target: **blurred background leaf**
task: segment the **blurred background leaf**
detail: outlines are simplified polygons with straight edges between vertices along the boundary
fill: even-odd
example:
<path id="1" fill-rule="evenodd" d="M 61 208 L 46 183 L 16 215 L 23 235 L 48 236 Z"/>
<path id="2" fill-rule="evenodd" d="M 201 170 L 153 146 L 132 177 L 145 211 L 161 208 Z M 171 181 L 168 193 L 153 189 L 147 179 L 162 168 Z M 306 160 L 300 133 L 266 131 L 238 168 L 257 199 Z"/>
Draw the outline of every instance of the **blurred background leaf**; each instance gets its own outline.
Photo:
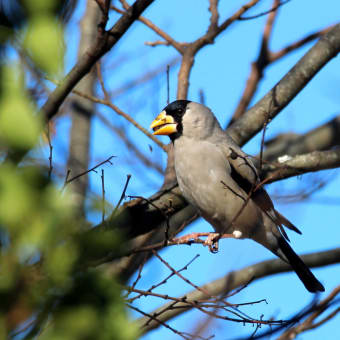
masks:
<path id="1" fill-rule="evenodd" d="M 0 180 L 0 339 L 15 338 L 20 334 L 21 339 L 34 337 L 47 325 L 46 331 L 40 337 L 44 339 L 117 339 L 128 340 L 136 338 L 138 330 L 129 323 L 121 295 L 121 289 L 114 277 L 107 277 L 102 273 L 95 270 L 79 269 L 80 256 L 90 256 L 92 247 L 87 247 L 87 240 L 76 235 L 88 224 L 74 214 L 72 199 L 67 190 L 63 191 L 50 175 L 51 170 L 30 159 L 30 155 L 35 153 L 44 131 L 44 121 L 27 85 L 32 79 L 30 73 L 14 59 L 7 58 L 0 63 L 0 145 L 1 149 Z M 13 47 L 23 53 L 32 72 L 57 76 L 63 69 L 64 50 L 63 41 L 63 24 L 76 1 L 63 1 L 41 0 L 39 1 L 0 1 L 1 30 L 0 39 L 0 48 Z M 107 239 L 99 236 L 91 241 L 93 249 L 102 248 Z M 106 245 L 113 251 L 119 246 L 119 236 Z M 7 155 L 21 153 L 20 164 Z M 102 208 L 94 200 L 93 209 Z"/>

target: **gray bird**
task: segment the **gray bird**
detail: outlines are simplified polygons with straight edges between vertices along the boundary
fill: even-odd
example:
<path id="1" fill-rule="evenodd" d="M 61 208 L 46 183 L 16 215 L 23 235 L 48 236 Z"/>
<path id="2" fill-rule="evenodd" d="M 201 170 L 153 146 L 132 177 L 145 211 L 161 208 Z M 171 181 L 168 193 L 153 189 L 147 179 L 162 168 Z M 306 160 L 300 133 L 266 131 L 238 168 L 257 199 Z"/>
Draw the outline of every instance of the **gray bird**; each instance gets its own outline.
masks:
<path id="1" fill-rule="evenodd" d="M 290 241 L 282 225 L 301 234 L 298 229 L 275 209 L 270 197 L 260 184 L 258 173 L 252 161 L 220 126 L 216 118 L 209 108 L 201 104 L 185 100 L 178 100 L 168 104 L 152 123 L 150 127 L 155 135 L 168 135 L 174 146 L 175 167 L 178 184 L 186 200 L 198 209 L 202 217 L 210 223 L 218 234 L 228 234 L 232 237 L 241 239 L 250 238 L 264 246 L 284 261 L 290 264 L 308 291 L 313 292 L 324 291 L 324 287 L 315 277 L 299 256 L 295 253 L 286 240 Z"/>

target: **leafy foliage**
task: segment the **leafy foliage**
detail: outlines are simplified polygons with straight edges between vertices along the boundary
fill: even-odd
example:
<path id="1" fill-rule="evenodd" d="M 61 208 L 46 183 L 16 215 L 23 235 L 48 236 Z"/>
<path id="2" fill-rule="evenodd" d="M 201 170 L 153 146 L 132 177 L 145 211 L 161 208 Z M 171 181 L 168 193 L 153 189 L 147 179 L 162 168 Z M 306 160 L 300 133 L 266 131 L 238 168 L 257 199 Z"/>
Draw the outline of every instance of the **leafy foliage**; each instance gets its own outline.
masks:
<path id="1" fill-rule="evenodd" d="M 21 338 L 34 338 L 38 333 L 42 339 L 134 339 L 137 334 L 136 329 L 129 323 L 121 296 L 121 289 L 114 278 L 106 276 L 102 272 L 79 267 L 84 253 L 84 239 L 76 237 L 82 222 L 74 213 L 70 196 L 58 188 L 48 175 L 48 170 L 24 160 L 18 163 L 10 155 L 18 153 L 22 155 L 30 152 L 42 142 L 43 120 L 39 111 L 31 99 L 25 85 L 28 81 L 21 67 L 13 61 L 8 61 L 0 68 L 0 107 L 0 142 L 3 161 L 0 165 L 0 284 L 0 339 L 16 337 L 19 331 Z M 62 70 L 63 47 L 61 24 L 53 17 L 54 1 L 26 2 L 29 15 L 27 25 L 18 35 L 24 35 L 23 45 L 35 68 L 40 72 L 55 75 Z M 108 244 L 114 252 L 119 240 L 118 236 Z"/>

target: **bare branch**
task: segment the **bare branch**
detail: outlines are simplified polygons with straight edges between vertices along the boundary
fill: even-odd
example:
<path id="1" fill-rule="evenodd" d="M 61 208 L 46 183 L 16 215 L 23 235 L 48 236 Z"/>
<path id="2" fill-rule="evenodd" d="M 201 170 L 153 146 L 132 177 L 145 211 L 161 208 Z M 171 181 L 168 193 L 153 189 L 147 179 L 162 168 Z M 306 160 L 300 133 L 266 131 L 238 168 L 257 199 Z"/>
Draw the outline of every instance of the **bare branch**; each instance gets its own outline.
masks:
<path id="1" fill-rule="evenodd" d="M 52 93 L 41 109 L 48 121 L 58 112 L 60 106 L 74 87 L 91 69 L 96 62 L 117 43 L 120 39 L 139 16 L 154 0 L 137 0 L 130 8 L 114 25 L 109 31 L 103 31 L 102 34 L 99 34 L 93 46 L 85 53 L 83 55 L 61 83 Z"/>
<path id="2" fill-rule="evenodd" d="M 102 192 L 102 223 L 104 223 L 105 219 L 105 191 L 104 174 L 104 169 L 102 169 L 101 172 L 101 176 Z"/>
<path id="3" fill-rule="evenodd" d="M 128 121 L 152 140 L 161 148 L 165 151 L 167 152 L 167 147 L 161 142 L 153 135 L 147 130 L 138 123 L 128 114 L 123 111 L 115 105 L 110 101 L 92 96 L 78 91 L 77 90 L 73 90 L 72 92 L 82 97 L 90 100 L 96 103 L 105 105 L 109 107 L 113 110 L 119 115 L 126 119 Z"/>
<path id="4" fill-rule="evenodd" d="M 125 185 L 120 198 L 117 204 L 113 213 L 114 214 L 115 214 L 121 203 L 126 196 L 125 196 L 128 185 L 131 178 L 131 175 L 129 174 L 128 173 Z"/>
<path id="5" fill-rule="evenodd" d="M 188 91 L 189 83 L 189 78 L 194 62 L 194 58 L 198 51 L 205 46 L 213 43 L 215 38 L 222 32 L 226 29 L 234 22 L 244 13 L 249 9 L 256 5 L 259 0 L 251 0 L 237 11 L 233 15 L 227 19 L 219 26 L 210 26 L 206 34 L 199 38 L 193 42 L 188 44 L 184 50 L 182 62 L 178 76 L 178 80 L 177 99 L 186 99 Z"/>
<path id="6" fill-rule="evenodd" d="M 239 118 L 243 115 L 255 93 L 258 85 L 263 76 L 264 69 L 268 66 L 269 62 L 269 57 L 270 53 L 269 44 L 270 37 L 272 33 L 273 25 L 278 12 L 279 11 L 273 11 L 268 16 L 262 37 L 261 47 L 256 61 L 251 64 L 251 70 L 244 90 L 242 96 L 229 124 L 230 125 Z M 279 6 L 280 0 L 274 0 L 273 7 Z"/>
<path id="7" fill-rule="evenodd" d="M 51 179 L 52 172 L 53 168 L 53 148 L 51 140 L 50 128 L 50 124 L 47 124 L 47 132 L 46 134 L 48 142 L 49 148 L 49 163 L 48 178 Z"/>
<path id="8" fill-rule="evenodd" d="M 170 46 L 170 45 L 167 41 L 157 40 L 155 41 L 145 41 L 144 45 L 145 44 L 147 46 L 154 47 L 162 45 L 165 46 Z"/>
<path id="9" fill-rule="evenodd" d="M 322 37 L 303 57 L 265 96 L 244 115 L 227 130 L 236 143 L 242 145 L 262 129 L 263 124 L 267 117 L 273 119 L 301 90 L 315 75 L 323 66 L 339 53 L 340 49 L 340 24 L 337 24 L 334 28 Z"/>
<path id="10" fill-rule="evenodd" d="M 323 36 L 325 34 L 332 30 L 334 26 L 331 26 L 324 29 L 306 36 L 306 37 L 287 46 L 280 50 L 276 52 L 271 52 L 269 56 L 271 62 L 277 61 L 277 60 L 286 55 L 290 52 L 295 50 L 301 47 L 307 43 L 312 41 Z"/>
<path id="11" fill-rule="evenodd" d="M 72 170 L 72 173 L 82 173 L 89 168 L 91 123 L 95 104 L 88 100 L 73 96 L 70 99 L 69 112 L 72 122 L 69 139 L 69 150 L 67 162 L 67 168 Z M 106 4 L 103 2 L 97 3 L 92 0 L 87 0 L 85 13 L 80 23 L 80 32 L 81 36 L 78 48 L 78 57 L 81 57 L 92 44 L 98 34 L 101 35 L 108 19 Z M 79 214 L 85 216 L 85 207 L 86 195 L 88 188 L 88 179 L 86 175 L 70 185 L 70 189 L 73 193 L 74 205 L 77 209 Z M 95 91 L 95 87 L 97 79 L 95 71 L 91 70 L 75 87 L 78 91 L 92 95 Z"/>
<path id="12" fill-rule="evenodd" d="M 292 340 L 296 338 L 300 334 L 308 330 L 314 329 L 325 323 L 337 315 L 340 311 L 340 307 L 336 308 L 335 310 L 319 321 L 315 322 L 316 318 L 326 311 L 330 304 L 337 296 L 340 292 L 340 286 L 338 286 L 323 300 L 316 305 L 314 310 L 308 318 L 298 325 L 289 329 L 280 336 L 277 340 Z"/>
<path id="13" fill-rule="evenodd" d="M 93 171 L 96 172 L 95 170 L 102 165 L 104 165 L 106 163 L 110 163 L 112 166 L 111 159 L 117 156 L 110 156 L 109 158 L 99 163 L 93 167 L 71 178 L 66 180 L 65 183 L 66 184 L 67 184 L 81 177 L 82 176 L 86 175 L 88 173 Z"/>
<path id="14" fill-rule="evenodd" d="M 263 157 L 265 161 L 277 161 L 278 157 L 284 155 L 294 156 L 299 154 L 303 154 L 318 150 L 324 150 L 331 149 L 332 147 L 340 145 L 340 116 L 336 116 L 336 117 L 322 125 L 315 128 L 305 134 L 301 135 L 291 133 L 278 136 L 274 139 L 266 141 L 266 150 L 264 150 Z"/>
<path id="15" fill-rule="evenodd" d="M 300 175 L 305 173 L 314 172 L 326 169 L 331 169 L 335 168 L 340 167 L 340 147 L 339 149 L 324 151 L 316 151 L 306 154 L 298 155 L 292 158 L 288 156 L 286 161 L 284 161 L 280 164 L 266 164 L 264 167 L 264 176 L 266 183 L 268 183 L 279 180 L 291 177 Z"/>
<path id="16" fill-rule="evenodd" d="M 292 0 L 280 0 L 276 2 L 272 8 L 268 10 L 252 16 L 246 17 L 241 17 L 237 20 L 245 21 L 243 20 L 250 20 L 261 17 L 262 16 L 273 13 L 274 12 L 281 6 L 284 5 L 290 1 Z"/>
<path id="17" fill-rule="evenodd" d="M 109 129 L 117 135 L 118 135 L 121 140 L 125 143 L 130 152 L 135 154 L 138 159 L 140 159 L 144 165 L 155 170 L 160 174 L 164 175 L 164 172 L 160 164 L 152 161 L 151 158 L 142 153 L 132 141 L 128 138 L 127 137 L 125 131 L 126 130 L 121 127 L 117 127 L 111 123 L 112 122 L 101 113 L 97 111 L 97 112 L 94 113 Z"/>
<path id="18" fill-rule="evenodd" d="M 216 30 L 218 26 L 219 15 L 218 10 L 218 1 L 220 0 L 209 0 L 210 5 L 209 6 L 209 10 L 211 13 L 210 21 L 210 25 L 208 29 L 208 31 L 211 30 Z"/>
<path id="19" fill-rule="evenodd" d="M 150 292 L 163 285 L 169 281 L 169 279 L 173 277 L 179 273 L 188 269 L 188 266 L 196 260 L 200 255 L 198 253 L 194 258 L 189 261 L 185 266 L 176 271 L 177 270 L 172 270 L 171 273 L 157 284 L 152 285 L 146 292 Z M 135 296 L 127 300 L 128 303 L 131 303 L 137 299 L 141 298 L 139 297 L 145 296 L 145 293 L 140 293 Z M 129 293 L 133 291 L 134 288 L 135 290 L 136 285 L 135 283 L 138 282 L 138 279 L 141 275 L 141 270 L 139 270 L 138 275 L 136 280 L 132 286 L 131 285 L 131 290 L 128 286 Z M 146 261 L 142 262 L 145 263 L 145 262 Z"/>
<path id="20" fill-rule="evenodd" d="M 184 45 L 176 41 L 168 34 L 164 31 L 162 30 L 148 19 L 144 17 L 141 16 L 137 19 L 143 23 L 161 37 L 170 45 L 174 47 L 180 54 L 182 54 L 184 50 Z M 125 10 L 129 10 L 131 8 L 125 0 L 120 0 L 120 1 L 125 9 Z M 120 13 L 124 14 L 125 12 L 113 6 L 112 8 L 119 13 Z"/>
<path id="21" fill-rule="evenodd" d="M 260 52 L 256 61 L 251 64 L 251 70 L 244 90 L 237 107 L 229 124 L 230 125 L 240 118 L 247 108 L 257 89 L 258 83 L 262 79 L 264 70 L 267 66 L 285 56 L 289 53 L 301 47 L 307 43 L 315 39 L 320 37 L 331 30 L 333 26 L 324 29 L 318 32 L 311 34 L 300 40 L 291 44 L 277 52 L 271 52 L 269 48 L 269 40 L 272 30 L 275 17 L 276 17 L 277 11 L 273 11 L 269 16 L 264 30 Z M 274 0 L 274 7 L 278 4 L 280 0 Z"/>
<path id="22" fill-rule="evenodd" d="M 212 295 L 226 294 L 231 291 L 243 285 L 252 279 L 256 280 L 267 276 L 279 273 L 291 271 L 291 266 L 278 259 L 273 260 L 264 261 L 237 271 L 232 272 L 220 279 L 211 282 L 203 286 Z M 302 256 L 301 257 L 308 267 L 313 267 L 324 266 L 326 265 L 340 262 L 340 247 L 329 251 L 320 252 Z M 161 320 L 165 322 L 181 314 L 190 309 L 186 303 L 207 298 L 202 292 L 195 290 L 185 295 L 186 304 L 178 304 L 176 309 L 168 310 L 162 314 Z M 158 323 L 150 322 L 143 332 L 147 332 L 158 327 Z M 143 323 L 148 320 L 144 318 L 138 319 L 138 325 Z M 157 314 L 159 310 L 165 310 L 167 305 L 166 305 L 152 312 Z"/>
<path id="23" fill-rule="evenodd" d="M 193 338 L 191 337 L 189 337 L 184 334 L 184 333 L 177 330 L 160 320 L 154 316 L 150 314 L 146 313 L 139 309 L 131 305 L 126 305 L 130 308 L 140 313 L 146 317 L 149 318 L 160 325 L 161 325 L 170 330 L 177 335 L 181 336 L 184 339 L 189 340 Z"/>
<path id="24" fill-rule="evenodd" d="M 126 92 L 130 90 L 143 83 L 145 83 L 149 81 L 160 74 L 163 74 L 165 70 L 166 70 L 168 66 L 172 67 L 178 64 L 180 60 L 179 56 L 175 57 L 168 60 L 167 60 L 163 63 L 150 70 L 144 74 L 143 74 L 139 77 L 135 78 L 135 79 L 124 84 L 118 88 L 114 89 L 110 92 L 110 96 L 111 100 L 112 100 Z M 104 98 L 107 99 L 109 98 Z"/>

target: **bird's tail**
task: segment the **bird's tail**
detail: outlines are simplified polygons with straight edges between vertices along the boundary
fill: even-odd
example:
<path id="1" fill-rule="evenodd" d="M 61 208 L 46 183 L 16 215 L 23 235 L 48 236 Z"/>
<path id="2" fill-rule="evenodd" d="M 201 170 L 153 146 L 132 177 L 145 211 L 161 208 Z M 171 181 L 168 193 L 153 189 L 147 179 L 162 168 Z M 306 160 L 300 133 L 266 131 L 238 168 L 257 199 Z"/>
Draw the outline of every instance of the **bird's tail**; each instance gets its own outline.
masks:
<path id="1" fill-rule="evenodd" d="M 308 291 L 314 293 L 321 291 L 321 292 L 325 290 L 324 286 L 319 282 L 310 270 L 298 255 L 294 251 L 283 237 L 278 237 L 278 244 L 280 249 L 287 259 L 289 263 L 300 279 Z"/>

